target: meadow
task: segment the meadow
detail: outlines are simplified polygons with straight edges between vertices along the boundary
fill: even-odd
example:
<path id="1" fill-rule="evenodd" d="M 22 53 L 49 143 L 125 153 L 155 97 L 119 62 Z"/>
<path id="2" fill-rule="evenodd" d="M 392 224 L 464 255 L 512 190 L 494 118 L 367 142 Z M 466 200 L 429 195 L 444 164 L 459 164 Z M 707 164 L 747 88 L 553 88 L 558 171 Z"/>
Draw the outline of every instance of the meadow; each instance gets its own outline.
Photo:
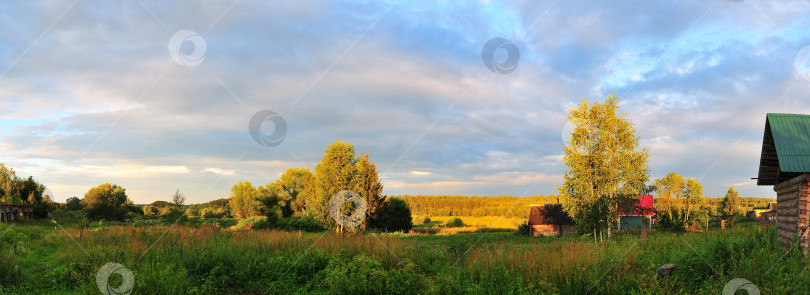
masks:
<path id="1" fill-rule="evenodd" d="M 96 279 L 99 268 L 109 262 L 121 263 L 132 272 L 135 280 L 134 294 L 497 294 L 719 294 L 727 282 L 734 278 L 745 278 L 757 285 L 762 294 L 809 293 L 810 271 L 802 255 L 794 250 L 783 257 L 784 250 L 776 241 L 775 228 L 751 225 L 701 233 L 652 232 L 644 244 L 636 233 L 617 234 L 610 242 L 596 243 L 588 236 L 559 238 L 518 236 L 511 232 L 465 233 L 450 235 L 420 235 L 396 233 L 336 234 L 332 232 L 291 232 L 272 230 L 226 230 L 216 224 L 188 225 L 144 225 L 92 223 L 88 230 L 79 225 L 54 224 L 45 219 L 0 225 L 0 294 L 99 294 Z M 655 279 L 655 270 L 665 263 L 674 263 L 678 266 L 672 278 Z M 113 274 L 109 282 L 114 287 L 121 283 L 122 277 Z M 16 256 L 11 251 L 11 241 L 16 245 Z"/>

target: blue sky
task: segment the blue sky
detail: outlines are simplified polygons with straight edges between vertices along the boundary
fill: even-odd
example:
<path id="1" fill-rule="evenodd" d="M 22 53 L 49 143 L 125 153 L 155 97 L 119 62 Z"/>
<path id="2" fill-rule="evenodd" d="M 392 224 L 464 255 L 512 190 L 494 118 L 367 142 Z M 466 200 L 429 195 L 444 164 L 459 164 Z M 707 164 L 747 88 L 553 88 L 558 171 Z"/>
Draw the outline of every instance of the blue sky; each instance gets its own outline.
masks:
<path id="1" fill-rule="evenodd" d="M 771 187 L 757 187 L 750 177 L 756 177 L 766 112 L 810 113 L 808 62 L 796 54 L 810 44 L 810 4 L 799 1 L 772 2 L 711 0 L 670 3 L 651 1 L 592 2 L 580 1 L 459 2 L 409 1 L 328 2 L 298 1 L 214 1 L 201 5 L 194 2 L 136 1 L 121 3 L 91 3 L 80 1 L 30 1 L 0 4 L 0 152 L 0 161 L 15 168 L 21 176 L 35 175 L 61 201 L 71 196 L 82 196 L 90 187 L 107 182 L 121 184 L 137 204 L 168 199 L 177 188 L 193 203 L 226 197 L 235 182 L 270 183 L 289 167 L 314 168 L 329 142 L 347 140 L 379 166 L 387 194 L 555 195 L 565 168 L 561 162 L 567 110 L 584 98 L 595 100 L 616 92 L 649 153 L 652 179 L 673 171 L 702 180 L 705 196 L 720 197 L 732 185 L 745 196 L 775 197 Z M 487 41 L 500 37 L 512 42 L 521 53 L 517 70 L 505 75 L 488 70 L 480 56 Z M 247 127 L 252 115 L 268 109 L 282 116 L 288 125 L 283 142 L 276 146 L 261 145 L 252 138 Z M 170 40 L 180 30 L 189 30 L 205 42 L 205 47 Z M 187 57 L 196 52 L 204 56 L 193 66 L 175 56 Z M 503 50 L 495 52 L 496 62 L 506 58 Z"/>

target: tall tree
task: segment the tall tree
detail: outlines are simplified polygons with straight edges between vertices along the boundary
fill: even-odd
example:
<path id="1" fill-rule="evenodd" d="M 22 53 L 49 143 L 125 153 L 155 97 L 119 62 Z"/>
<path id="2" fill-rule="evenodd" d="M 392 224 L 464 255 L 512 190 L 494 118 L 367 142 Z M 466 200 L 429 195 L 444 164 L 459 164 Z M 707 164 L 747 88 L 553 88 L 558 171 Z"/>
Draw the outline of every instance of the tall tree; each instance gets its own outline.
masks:
<path id="1" fill-rule="evenodd" d="M 673 218 L 672 211 L 679 203 L 684 191 L 684 187 L 685 179 L 677 172 L 670 172 L 665 177 L 657 179 L 654 182 L 659 198 L 665 207 L 669 218 L 671 221 Z"/>
<path id="2" fill-rule="evenodd" d="M 588 231 L 592 230 L 601 232 L 606 228 L 609 239 L 612 225 L 617 222 L 617 206 L 621 203 L 625 203 L 645 188 L 644 184 L 648 179 L 648 150 L 640 147 L 640 138 L 636 136 L 634 126 L 626 113 L 618 113 L 619 101 L 615 94 L 607 97 L 604 102 L 595 101 L 592 105 L 584 98 L 576 108 L 572 108 L 568 117 L 575 127 L 564 149 L 563 163 L 569 168 L 564 175 L 564 184 L 558 187 L 560 193 L 566 201 L 565 208 L 579 224 L 581 229 Z"/>
<path id="3" fill-rule="evenodd" d="M 89 219 L 123 220 L 128 211 L 127 206 L 131 202 L 127 197 L 125 189 L 115 184 L 105 183 L 90 189 L 85 195 L 82 201 Z"/>
<path id="4" fill-rule="evenodd" d="M 733 187 L 730 187 L 727 192 L 723 199 L 722 199 L 718 208 L 719 213 L 725 216 L 731 216 L 737 214 L 739 211 L 739 207 L 741 203 L 738 193 Z"/>
<path id="5" fill-rule="evenodd" d="M 367 229 L 370 220 L 373 220 L 377 218 L 378 212 L 385 202 L 387 198 L 382 193 L 383 189 L 383 185 L 379 178 L 378 172 L 374 163 L 369 160 L 369 156 L 366 154 L 362 154 L 356 163 L 356 176 L 354 179 L 354 191 L 362 196 L 365 200 L 367 204 L 366 218 L 362 225 L 363 229 Z"/>
<path id="6" fill-rule="evenodd" d="M 22 197 L 20 193 L 20 183 L 15 171 L 10 167 L 0 164 L 0 203 L 12 204 L 19 205 L 23 203 Z"/>
<path id="7" fill-rule="evenodd" d="M 289 168 L 276 180 L 268 185 L 266 189 L 277 195 L 282 217 L 289 217 L 295 214 L 299 215 L 303 214 L 306 200 L 310 197 L 306 186 L 312 184 L 315 177 L 309 169 L 305 168 Z"/>
<path id="8" fill-rule="evenodd" d="M 343 230 L 342 226 L 336 223 L 331 216 L 329 212 L 329 203 L 332 196 L 343 190 L 349 190 L 353 189 L 353 182 L 352 180 L 356 173 L 356 163 L 354 146 L 351 143 L 343 141 L 336 141 L 328 146 L 315 170 L 315 175 L 320 185 L 321 189 L 313 205 L 313 217 L 320 222 L 327 228 L 335 228 L 339 233 Z"/>
<path id="9" fill-rule="evenodd" d="M 695 210 L 700 210 L 703 203 L 703 185 L 697 179 L 691 178 L 687 178 L 684 185 L 684 189 L 683 194 L 686 204 L 685 220 L 689 221 L 690 216 L 690 212 L 694 209 Z"/>
<path id="10" fill-rule="evenodd" d="M 74 196 L 67 199 L 65 209 L 71 211 L 77 211 L 83 209 L 83 206 L 81 201 L 78 197 Z"/>
<path id="11" fill-rule="evenodd" d="M 239 218 L 244 218 L 252 216 L 259 215 L 259 207 L 260 205 L 258 192 L 249 181 L 246 181 L 238 183 L 232 187 L 231 194 L 229 200 L 229 205 L 233 216 Z"/>

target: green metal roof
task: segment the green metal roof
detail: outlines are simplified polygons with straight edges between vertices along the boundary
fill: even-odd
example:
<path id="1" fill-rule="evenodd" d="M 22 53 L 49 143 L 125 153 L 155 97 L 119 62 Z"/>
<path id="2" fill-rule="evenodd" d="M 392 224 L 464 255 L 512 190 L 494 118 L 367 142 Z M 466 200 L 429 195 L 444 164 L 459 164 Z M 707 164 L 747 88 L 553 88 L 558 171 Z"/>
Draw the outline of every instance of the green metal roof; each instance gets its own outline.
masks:
<path id="1" fill-rule="evenodd" d="M 810 115 L 768 113 L 767 117 L 773 136 L 774 143 L 778 157 L 780 170 L 783 172 L 810 172 Z"/>
<path id="2" fill-rule="evenodd" d="M 794 114 L 768 113 L 766 117 L 766 121 L 761 154 L 758 181 L 758 185 L 773 185 L 803 173 L 810 173 L 810 115 Z"/>

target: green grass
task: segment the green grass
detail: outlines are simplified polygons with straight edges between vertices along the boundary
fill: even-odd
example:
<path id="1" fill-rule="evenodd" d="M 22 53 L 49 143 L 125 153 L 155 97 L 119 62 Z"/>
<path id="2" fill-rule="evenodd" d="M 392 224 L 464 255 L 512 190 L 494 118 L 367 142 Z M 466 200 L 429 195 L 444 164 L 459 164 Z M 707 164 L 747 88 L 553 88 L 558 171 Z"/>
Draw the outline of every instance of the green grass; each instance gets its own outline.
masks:
<path id="1" fill-rule="evenodd" d="M 206 224 L 202 227 L 155 225 L 92 224 L 89 230 L 67 225 L 64 230 L 46 221 L 30 221 L 26 223 L 0 224 L 0 294 L 100 294 L 95 278 L 100 267 L 109 262 L 120 263 L 132 271 L 135 279 L 134 294 L 492 294 L 621 294 L 720 294 L 725 283 L 734 278 L 745 278 L 757 285 L 762 294 L 808 293 L 810 274 L 805 258 L 795 250 L 784 257 L 773 227 L 748 226 L 702 233 L 651 233 L 646 244 L 642 244 L 637 235 L 617 235 L 609 242 L 595 243 L 591 237 L 540 238 L 514 235 L 506 232 L 457 234 L 448 236 L 395 234 L 359 234 L 309 233 L 247 230 L 227 231 Z M 664 280 L 654 279 L 656 267 L 673 262 L 678 266 L 674 276 Z M 10 241 L 16 242 L 19 271 L 14 274 L 10 250 Z M 120 277 L 114 275 L 112 281 L 120 283 Z"/>

